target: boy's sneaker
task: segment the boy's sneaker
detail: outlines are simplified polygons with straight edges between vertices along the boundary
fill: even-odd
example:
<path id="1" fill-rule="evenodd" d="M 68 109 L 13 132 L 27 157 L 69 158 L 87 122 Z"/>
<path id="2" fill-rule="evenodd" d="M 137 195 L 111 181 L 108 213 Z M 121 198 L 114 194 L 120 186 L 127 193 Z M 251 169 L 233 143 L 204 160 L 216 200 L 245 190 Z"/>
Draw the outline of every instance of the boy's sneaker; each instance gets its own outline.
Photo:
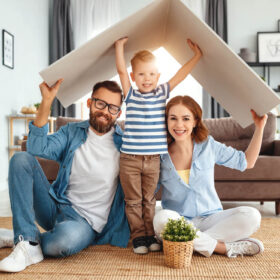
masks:
<path id="1" fill-rule="evenodd" d="M 243 239 L 235 242 L 225 243 L 227 252 L 227 256 L 231 258 L 237 257 L 239 255 L 243 256 L 244 255 L 255 255 L 263 252 L 264 251 L 264 247 L 262 242 L 259 240 L 252 238 L 246 238 L 248 239 Z"/>
<path id="2" fill-rule="evenodd" d="M 160 251 L 161 250 L 161 246 L 158 241 L 154 236 L 147 236 L 146 238 L 147 246 L 149 250 L 149 251 L 154 252 Z"/>
<path id="3" fill-rule="evenodd" d="M 13 247 L 14 245 L 13 237 L 14 238 L 13 230 L 6 229 L 2 228 L 0 228 L 0 248 L 9 247 Z"/>
<path id="4" fill-rule="evenodd" d="M 148 253 L 148 249 L 146 241 L 146 237 L 145 236 L 141 236 L 141 237 L 134 238 L 132 241 L 133 245 L 133 249 L 134 253 L 139 254 L 146 254 Z"/>
<path id="5" fill-rule="evenodd" d="M 7 257 L 0 262 L 0 271 L 11 272 L 18 272 L 24 270 L 26 267 L 30 265 L 35 264 L 43 260 L 43 256 L 41 248 L 39 244 L 34 246 L 30 245 L 29 241 L 24 241 L 22 236 L 20 236 L 20 240 L 14 248 L 12 253 Z"/>

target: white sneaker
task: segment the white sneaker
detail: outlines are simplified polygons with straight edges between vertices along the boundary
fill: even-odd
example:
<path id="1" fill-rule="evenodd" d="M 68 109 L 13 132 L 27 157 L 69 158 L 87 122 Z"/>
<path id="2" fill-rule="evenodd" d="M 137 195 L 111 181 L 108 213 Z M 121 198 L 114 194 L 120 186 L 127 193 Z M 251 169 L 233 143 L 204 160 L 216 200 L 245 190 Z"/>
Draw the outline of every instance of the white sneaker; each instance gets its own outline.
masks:
<path id="1" fill-rule="evenodd" d="M 6 229 L 4 228 L 0 228 L 0 248 L 9 247 L 13 247 L 14 245 L 13 237 L 14 238 L 13 230 Z"/>
<path id="2" fill-rule="evenodd" d="M 133 249 L 134 253 L 144 255 L 142 254 L 147 254 L 148 252 L 148 248 L 146 242 L 146 238 L 145 236 L 141 236 L 141 237 L 134 238 L 132 241 L 133 245 Z"/>
<path id="3" fill-rule="evenodd" d="M 161 246 L 157 239 L 153 236 L 147 236 L 146 238 L 147 246 L 149 250 L 149 251 L 154 252 L 160 251 L 161 250 Z"/>
<path id="4" fill-rule="evenodd" d="M 264 251 L 264 247 L 262 242 L 259 240 L 252 238 L 246 238 L 248 239 L 243 239 L 235 242 L 225 243 L 228 257 L 231 258 L 237 257 L 239 255 L 243 256 L 244 255 L 255 255 L 263 252 Z"/>
<path id="5" fill-rule="evenodd" d="M 14 248 L 12 253 L 7 257 L 0 262 L 0 271 L 11 272 L 18 272 L 24 270 L 27 266 L 38 263 L 39 262 L 43 260 L 43 256 L 41 248 L 39 244 L 35 246 L 30 245 L 28 241 L 24 241 L 22 236 L 19 237 L 20 240 Z"/>

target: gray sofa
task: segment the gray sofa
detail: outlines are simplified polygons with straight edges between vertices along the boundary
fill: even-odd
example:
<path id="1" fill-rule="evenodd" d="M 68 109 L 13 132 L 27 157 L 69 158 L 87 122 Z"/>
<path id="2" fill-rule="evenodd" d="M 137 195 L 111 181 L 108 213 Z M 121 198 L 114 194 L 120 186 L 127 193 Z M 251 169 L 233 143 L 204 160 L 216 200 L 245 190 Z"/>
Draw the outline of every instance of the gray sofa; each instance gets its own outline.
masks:
<path id="1" fill-rule="evenodd" d="M 269 113 L 267 123 L 265 128 L 261 152 L 254 168 L 241 172 L 220 166 L 215 166 L 215 182 L 217 193 L 222 201 L 275 201 L 276 216 L 280 213 L 280 141 L 274 139 L 276 128 L 276 117 Z M 254 124 L 244 129 L 239 126 L 230 116 L 229 118 L 211 119 L 205 119 L 204 121 L 211 134 L 216 140 L 232 146 L 240 150 L 245 151 L 249 143 L 254 131 Z M 39 161 L 50 183 L 55 180 L 59 166 L 56 162 L 39 158 Z M 58 117 L 56 123 L 56 131 L 65 123 L 79 121 L 77 119 Z M 157 193 L 157 199 L 160 200 L 161 192 Z M 25 146 L 23 143 L 23 150 L 25 150 Z"/>

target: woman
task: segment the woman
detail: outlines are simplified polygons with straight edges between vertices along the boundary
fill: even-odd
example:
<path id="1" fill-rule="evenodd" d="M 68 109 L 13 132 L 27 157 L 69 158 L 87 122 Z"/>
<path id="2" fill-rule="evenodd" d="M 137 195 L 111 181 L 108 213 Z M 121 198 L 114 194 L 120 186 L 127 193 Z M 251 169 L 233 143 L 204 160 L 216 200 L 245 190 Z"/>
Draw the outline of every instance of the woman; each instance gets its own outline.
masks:
<path id="1" fill-rule="evenodd" d="M 168 218 L 176 218 L 182 216 L 191 221 L 199 229 L 198 236 L 194 241 L 194 250 L 209 258 L 214 253 L 223 254 L 229 257 L 235 257 L 239 255 L 254 255 L 262 252 L 264 248 L 261 241 L 248 237 L 259 228 L 261 217 L 259 211 L 254 208 L 244 206 L 226 210 L 222 210 L 222 206 L 215 189 L 214 182 L 214 164 L 222 165 L 242 171 L 246 169 L 253 168 L 260 150 L 264 128 L 267 119 L 267 115 L 260 117 L 252 110 L 251 111 L 256 128 L 251 141 L 245 153 L 234 149 L 216 141 L 210 136 L 202 121 L 202 111 L 199 105 L 189 96 L 177 96 L 170 100 L 166 108 L 166 117 L 169 141 L 168 154 L 161 155 L 161 169 L 160 182 L 163 188 L 162 197 L 162 206 L 164 210 L 160 210 L 155 216 L 154 221 L 155 233 L 159 236 Z"/>

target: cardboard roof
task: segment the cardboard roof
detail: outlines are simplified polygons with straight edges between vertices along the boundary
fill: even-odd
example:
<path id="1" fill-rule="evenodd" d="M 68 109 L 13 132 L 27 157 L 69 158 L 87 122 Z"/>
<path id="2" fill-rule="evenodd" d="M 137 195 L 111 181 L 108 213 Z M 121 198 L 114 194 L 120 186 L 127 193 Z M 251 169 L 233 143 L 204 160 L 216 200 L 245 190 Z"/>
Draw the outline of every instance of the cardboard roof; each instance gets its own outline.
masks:
<path id="1" fill-rule="evenodd" d="M 148 49 L 152 51 L 162 46 L 182 65 L 192 57 L 193 53 L 186 43 L 186 38 L 190 38 L 199 45 L 203 52 L 203 56 L 194 69 L 191 74 L 203 87 L 213 97 L 244 127 L 252 123 L 250 108 L 254 109 L 259 115 L 265 114 L 280 103 L 280 99 L 244 61 L 227 46 L 206 23 L 202 21 L 184 4 L 179 0 L 155 0 L 150 4 L 101 33 L 77 49 L 71 52 L 39 73 L 49 85 L 53 85 L 58 78 L 65 78 L 57 96 L 64 107 L 68 106 L 90 92 L 96 82 L 108 79 L 116 75 L 114 42 L 121 37 L 129 36 L 129 40 L 125 48 L 125 55 L 127 66 L 134 53 L 141 49 Z"/>

